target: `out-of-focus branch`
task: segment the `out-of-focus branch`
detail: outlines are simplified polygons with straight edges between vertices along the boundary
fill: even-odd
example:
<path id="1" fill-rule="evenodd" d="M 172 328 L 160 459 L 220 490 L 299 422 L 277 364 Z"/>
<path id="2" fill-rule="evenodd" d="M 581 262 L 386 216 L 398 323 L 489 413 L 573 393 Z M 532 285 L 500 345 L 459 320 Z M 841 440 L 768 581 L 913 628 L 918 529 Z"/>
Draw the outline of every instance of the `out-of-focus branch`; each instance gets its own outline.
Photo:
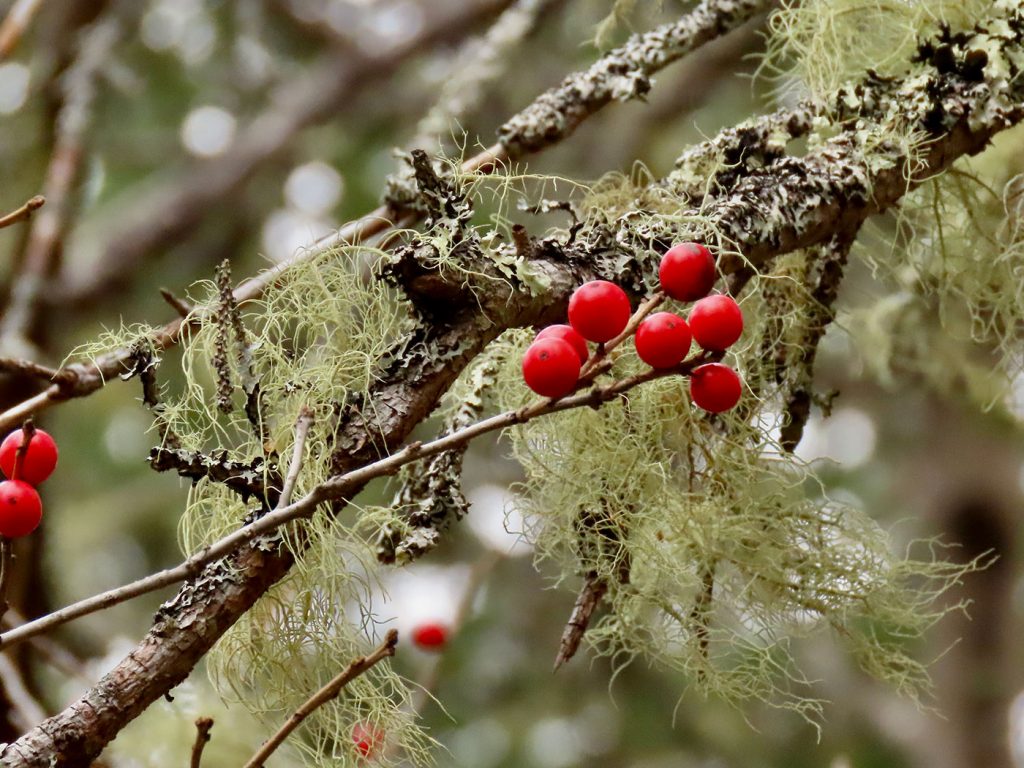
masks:
<path id="1" fill-rule="evenodd" d="M 190 768 L 201 768 L 202 756 L 207 744 L 211 739 L 211 732 L 214 722 L 212 718 L 206 717 L 200 717 L 195 722 L 196 730 L 196 734 L 191 753 Z"/>
<path id="2" fill-rule="evenodd" d="M 12 284 L 9 302 L 0 324 L 0 349 L 17 352 L 20 356 L 33 357 L 23 352 L 34 349 L 30 335 L 46 284 L 55 270 L 59 258 L 72 204 L 71 193 L 78 176 L 84 151 L 84 138 L 92 119 L 92 108 L 97 88 L 97 76 L 106 64 L 109 52 L 122 34 L 123 22 L 117 13 L 108 13 L 80 34 L 77 60 L 63 75 L 60 86 L 64 102 L 57 116 L 54 149 L 44 178 L 43 191 L 47 205 L 33 220 L 22 260 Z"/>
<path id="3" fill-rule="evenodd" d="M 6 654 L 0 653 L 0 684 L 3 688 L 3 693 L 10 703 L 12 708 L 12 723 L 22 732 L 26 732 L 47 718 L 47 713 L 27 688 L 19 670 Z"/>
<path id="4" fill-rule="evenodd" d="M 85 275 L 65 274 L 53 300 L 88 302 L 122 287 L 148 260 L 195 228 L 209 213 L 212 208 L 230 199 L 258 170 L 287 150 L 303 129 L 323 121 L 344 110 L 357 92 L 391 77 L 407 61 L 444 42 L 459 39 L 510 5 L 513 0 L 476 0 L 464 3 L 454 12 L 431 13 L 420 33 L 394 46 L 332 51 L 316 66 L 279 88 L 269 107 L 253 119 L 223 156 L 193 164 L 133 204 L 133 212 L 120 215 L 129 221 L 111 236 L 99 264 Z"/>
<path id="5" fill-rule="evenodd" d="M 42 0 L 17 0 L 0 25 L 0 60 L 7 58 L 21 39 L 36 13 L 42 5 Z"/>

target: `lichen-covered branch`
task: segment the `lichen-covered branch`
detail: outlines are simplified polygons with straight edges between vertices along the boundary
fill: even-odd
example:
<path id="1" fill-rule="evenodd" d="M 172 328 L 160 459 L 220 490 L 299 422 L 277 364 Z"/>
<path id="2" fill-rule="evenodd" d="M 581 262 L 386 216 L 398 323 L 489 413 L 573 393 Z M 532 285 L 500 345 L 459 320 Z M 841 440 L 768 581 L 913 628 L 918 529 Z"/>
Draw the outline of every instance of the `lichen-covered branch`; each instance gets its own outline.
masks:
<path id="1" fill-rule="evenodd" d="M 586 71 L 569 76 L 557 87 L 545 93 L 499 129 L 499 140 L 514 158 L 564 139 L 587 117 L 611 101 L 641 98 L 650 91 L 652 74 L 710 40 L 721 36 L 771 6 L 770 0 L 703 0 L 694 10 L 677 21 L 631 38 L 626 44 L 604 56 Z"/>

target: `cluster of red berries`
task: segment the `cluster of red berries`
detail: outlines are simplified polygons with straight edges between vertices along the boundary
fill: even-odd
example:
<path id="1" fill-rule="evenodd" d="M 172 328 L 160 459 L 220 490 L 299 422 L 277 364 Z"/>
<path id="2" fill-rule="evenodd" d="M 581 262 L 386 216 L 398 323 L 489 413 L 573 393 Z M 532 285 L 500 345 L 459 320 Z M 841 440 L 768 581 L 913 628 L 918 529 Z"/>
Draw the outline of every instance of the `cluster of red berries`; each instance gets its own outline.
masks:
<path id="1" fill-rule="evenodd" d="M 722 352 L 738 340 L 743 330 L 743 315 L 738 305 L 729 295 L 709 295 L 716 277 L 715 259 L 707 248 L 696 243 L 685 243 L 672 247 L 661 260 L 659 271 L 661 290 L 666 296 L 681 302 L 695 302 L 687 320 L 671 312 L 656 312 L 640 322 L 635 331 L 634 343 L 639 358 L 655 369 L 670 369 L 680 364 L 688 356 L 692 341 L 708 352 Z M 574 292 L 569 302 L 568 325 L 552 325 L 540 331 L 526 352 L 522 365 L 524 380 L 530 389 L 543 397 L 560 398 L 576 389 L 583 368 L 590 356 L 587 341 L 603 344 L 621 335 L 629 324 L 632 311 L 627 294 L 618 286 L 608 281 L 596 280 L 585 283 Z M 693 402 L 706 411 L 717 413 L 730 409 L 738 402 L 742 389 L 740 378 L 734 370 L 720 363 L 706 363 L 690 372 L 690 389 Z"/>
<path id="2" fill-rule="evenodd" d="M 0 469 L 8 479 L 0 482 L 0 537 L 17 538 L 31 534 L 39 525 L 42 515 L 42 503 L 35 487 L 47 479 L 52 473 L 57 463 L 58 451 L 55 442 L 44 430 L 23 428 L 9 434 L 0 445 Z M 26 434 L 30 435 L 27 446 L 22 450 Z"/>

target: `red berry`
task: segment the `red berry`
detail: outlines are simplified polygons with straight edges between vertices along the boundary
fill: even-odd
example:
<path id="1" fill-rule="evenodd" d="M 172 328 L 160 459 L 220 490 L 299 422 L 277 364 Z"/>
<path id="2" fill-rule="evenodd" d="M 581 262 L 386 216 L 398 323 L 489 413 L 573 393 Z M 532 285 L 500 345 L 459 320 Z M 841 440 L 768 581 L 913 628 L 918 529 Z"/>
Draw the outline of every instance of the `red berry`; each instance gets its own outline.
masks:
<path id="1" fill-rule="evenodd" d="M 630 303 L 626 294 L 619 286 L 604 280 L 593 280 L 577 288 L 570 299 L 568 311 L 569 321 L 573 329 L 586 339 L 600 343 L 608 341 L 622 332 L 628 323 L 631 313 Z"/>
<path id="2" fill-rule="evenodd" d="M 673 247 L 663 256 L 659 269 L 659 277 L 662 289 L 669 297 L 681 301 L 694 301 L 708 295 L 716 279 L 715 259 L 705 246 L 694 243 L 683 243 Z"/>
<path id="3" fill-rule="evenodd" d="M 710 363 L 698 367 L 690 375 L 690 389 L 693 402 L 701 408 L 712 413 L 719 413 L 730 409 L 736 405 L 740 398 L 742 390 L 741 380 L 737 373 L 729 367 L 720 363 Z"/>
<path id="4" fill-rule="evenodd" d="M 362 756 L 368 758 L 373 757 L 384 741 L 384 732 L 372 725 L 363 723 L 358 723 L 354 725 L 352 732 L 352 739 L 356 749 Z"/>
<path id="5" fill-rule="evenodd" d="M 575 350 L 580 358 L 581 364 L 586 362 L 589 357 L 589 351 L 586 340 L 569 325 L 558 324 L 549 326 L 540 331 L 535 338 L 535 340 L 546 338 L 559 338 L 569 343 Z"/>
<path id="6" fill-rule="evenodd" d="M 559 398 L 571 392 L 578 381 L 581 365 L 577 352 L 568 342 L 557 338 L 547 338 L 534 341 L 527 350 L 522 363 L 522 369 L 525 382 L 531 390 L 544 397 Z"/>
<path id="7" fill-rule="evenodd" d="M 689 315 L 689 326 L 695 341 L 704 349 L 714 351 L 723 351 L 737 341 L 743 332 L 743 316 L 740 307 L 731 297 L 721 294 L 706 297 L 695 303 Z"/>
<path id="8" fill-rule="evenodd" d="M 688 354 L 691 344 L 691 334 L 688 325 L 681 317 L 669 312 L 657 312 L 641 322 L 637 329 L 634 342 L 639 358 L 655 369 L 670 368 L 681 362 Z"/>
<path id="9" fill-rule="evenodd" d="M 437 651 L 441 649 L 446 643 L 448 639 L 448 629 L 444 625 L 436 623 L 425 623 L 414 628 L 412 634 L 414 643 L 421 649 Z"/>
<path id="10" fill-rule="evenodd" d="M 23 480 L 32 485 L 38 485 L 48 478 L 57 464 L 58 452 L 55 442 L 49 434 L 42 430 L 36 429 L 24 457 L 16 479 Z M 23 441 L 24 433 L 22 429 L 18 429 L 7 436 L 0 445 L 0 468 L 7 477 L 15 480 L 16 454 Z"/>
<path id="11" fill-rule="evenodd" d="M 0 535 L 9 538 L 16 538 L 28 535 L 36 529 L 41 521 L 42 507 L 39 495 L 31 485 L 21 480 L 7 480 L 0 482 Z"/>

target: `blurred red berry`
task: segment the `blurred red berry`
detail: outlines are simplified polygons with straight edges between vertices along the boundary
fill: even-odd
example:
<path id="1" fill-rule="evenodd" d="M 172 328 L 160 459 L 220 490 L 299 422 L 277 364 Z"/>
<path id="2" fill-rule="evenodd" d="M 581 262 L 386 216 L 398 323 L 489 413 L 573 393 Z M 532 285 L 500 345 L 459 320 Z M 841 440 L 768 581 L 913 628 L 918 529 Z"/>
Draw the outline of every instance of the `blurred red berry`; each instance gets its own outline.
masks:
<path id="1" fill-rule="evenodd" d="M 555 338 L 547 338 L 534 341 L 526 351 L 522 364 L 522 370 L 525 382 L 529 388 L 541 396 L 555 398 L 561 397 L 571 392 L 575 387 L 578 380 L 581 367 L 580 359 L 575 349 L 566 340 Z"/>
<path id="2" fill-rule="evenodd" d="M 586 340 L 569 325 L 561 324 L 557 324 L 546 327 L 539 332 L 534 341 L 546 338 L 559 338 L 569 343 L 576 351 L 580 358 L 581 364 L 586 362 L 589 357 L 589 351 Z"/>
<path id="3" fill-rule="evenodd" d="M 605 280 L 593 280 L 577 288 L 570 299 L 568 311 L 569 321 L 573 329 L 586 339 L 600 343 L 608 341 L 622 332 L 627 324 L 631 315 L 630 303 L 626 293 L 618 286 Z"/>
<path id="4" fill-rule="evenodd" d="M 449 633 L 447 627 L 438 623 L 425 623 L 414 628 L 412 632 L 413 641 L 420 649 L 427 650 L 438 651 L 442 649 L 447 642 Z"/>
<path id="5" fill-rule="evenodd" d="M 702 348 L 712 351 L 723 351 L 738 340 L 743 330 L 743 314 L 737 303 L 729 296 L 718 294 L 697 301 L 692 308 L 688 319 L 693 338 Z"/>
<path id="6" fill-rule="evenodd" d="M 742 392 L 742 385 L 739 375 L 728 366 L 720 363 L 710 363 L 698 367 L 690 375 L 690 389 L 693 402 L 702 409 L 714 413 L 719 413 L 730 409 L 738 403 Z"/>
<path id="7" fill-rule="evenodd" d="M 369 724 L 362 723 L 358 723 L 353 727 L 352 734 L 352 739 L 356 749 L 363 757 L 370 758 L 374 756 L 384 742 L 384 735 L 383 731 Z"/>
<path id="8" fill-rule="evenodd" d="M 655 369 L 670 368 L 681 362 L 688 354 L 691 344 L 691 332 L 685 320 L 671 312 L 659 312 L 649 316 L 640 323 L 637 329 L 634 341 L 638 356 L 646 363 Z"/>
<path id="9" fill-rule="evenodd" d="M 23 537 L 33 532 L 39 525 L 42 515 L 42 502 L 36 490 L 29 483 L 19 480 L 7 480 L 0 482 L 0 535 L 9 538 Z"/>
<path id="10" fill-rule="evenodd" d="M 0 469 L 8 478 L 22 480 L 32 485 L 38 485 L 48 478 L 57 464 L 58 452 L 55 442 L 49 434 L 42 430 L 36 429 L 31 439 L 16 478 L 15 473 L 17 452 L 23 441 L 24 432 L 21 428 L 8 435 L 0 445 Z"/>
<path id="11" fill-rule="evenodd" d="M 695 243 L 683 243 L 673 247 L 663 256 L 659 268 L 659 277 L 662 289 L 669 297 L 681 301 L 694 301 L 707 295 L 714 284 L 716 277 L 715 259 L 705 246 Z"/>

